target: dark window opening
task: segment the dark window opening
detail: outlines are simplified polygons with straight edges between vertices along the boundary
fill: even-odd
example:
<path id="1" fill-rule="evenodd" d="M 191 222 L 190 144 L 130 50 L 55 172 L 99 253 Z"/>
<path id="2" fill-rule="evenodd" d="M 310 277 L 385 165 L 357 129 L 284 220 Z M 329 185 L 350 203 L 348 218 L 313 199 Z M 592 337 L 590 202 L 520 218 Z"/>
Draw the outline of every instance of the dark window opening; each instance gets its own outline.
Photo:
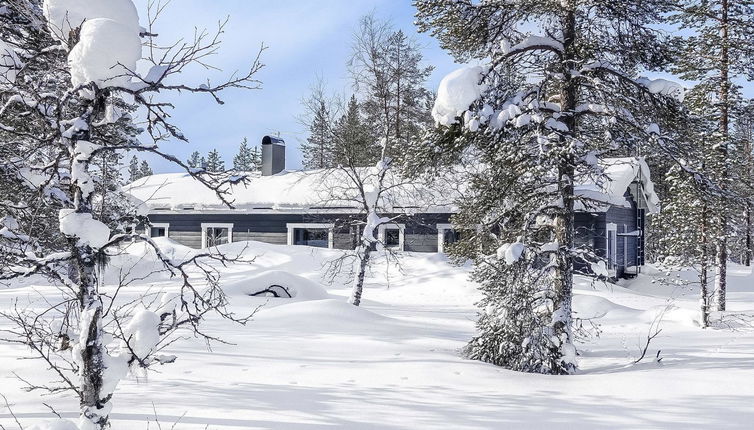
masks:
<path id="1" fill-rule="evenodd" d="M 301 228 L 296 228 L 294 231 L 294 245 L 302 245 L 325 248 L 329 248 L 329 229 Z"/>
<path id="2" fill-rule="evenodd" d="M 150 237 L 165 237 L 166 235 L 166 228 L 164 227 L 151 227 L 150 232 Z"/>
<path id="3" fill-rule="evenodd" d="M 453 244 L 458 242 L 462 239 L 463 235 L 461 231 L 457 230 L 450 229 L 446 229 L 445 231 L 444 229 L 444 239 L 443 239 L 445 244 Z"/>
<path id="4" fill-rule="evenodd" d="M 400 230 L 397 228 L 385 228 L 385 237 L 384 246 L 390 248 L 395 248 L 400 247 Z"/>
<path id="5" fill-rule="evenodd" d="M 207 247 L 211 247 L 229 243 L 228 242 L 228 235 L 229 231 L 228 228 L 220 227 L 208 227 L 206 229 Z"/>

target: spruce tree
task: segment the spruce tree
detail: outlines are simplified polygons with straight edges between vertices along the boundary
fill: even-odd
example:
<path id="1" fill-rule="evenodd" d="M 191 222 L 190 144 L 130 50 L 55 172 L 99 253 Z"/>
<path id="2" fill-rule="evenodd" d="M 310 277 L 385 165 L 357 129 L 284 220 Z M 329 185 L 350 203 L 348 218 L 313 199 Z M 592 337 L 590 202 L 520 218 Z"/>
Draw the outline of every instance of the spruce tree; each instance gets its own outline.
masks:
<path id="1" fill-rule="evenodd" d="M 752 80 L 754 76 L 754 40 L 751 36 L 754 32 L 754 3 L 750 0 L 683 0 L 678 3 L 678 9 L 673 16 L 674 21 L 691 34 L 680 42 L 681 53 L 678 57 L 676 72 L 684 79 L 698 82 L 716 95 L 716 100 L 706 107 L 706 114 L 717 121 L 720 141 L 715 150 L 721 168 L 718 182 L 723 189 L 730 189 L 733 181 L 729 175 L 732 159 L 738 158 L 738 154 L 731 153 L 735 149 L 731 136 L 733 112 L 736 104 L 734 78 Z M 717 310 L 726 310 L 727 266 L 729 255 L 730 222 L 728 213 L 731 206 L 730 196 L 723 195 L 715 204 L 720 224 L 720 233 L 716 245 L 717 272 L 715 287 L 715 303 Z"/>
<path id="2" fill-rule="evenodd" d="M 371 166 L 379 159 L 380 153 L 380 147 L 374 142 L 367 126 L 362 119 L 358 102 L 353 95 L 349 101 L 346 112 L 338 121 L 333 132 L 334 147 L 333 154 L 335 165 L 347 165 L 351 163 L 357 166 Z"/>
<path id="3" fill-rule="evenodd" d="M 151 168 L 146 160 L 142 160 L 141 165 L 140 163 L 139 173 L 141 178 L 153 175 L 153 172 Z"/>
<path id="4" fill-rule="evenodd" d="M 224 162 L 221 157 L 219 153 L 216 149 L 209 152 L 206 162 L 206 170 L 209 172 L 225 172 L 225 167 Z"/>
<path id="5" fill-rule="evenodd" d="M 201 163 L 200 154 L 198 151 L 193 151 L 189 159 L 187 161 L 187 165 L 192 168 L 197 168 L 202 167 Z"/>
<path id="6" fill-rule="evenodd" d="M 131 159 L 129 163 L 128 173 L 129 175 L 129 182 L 133 182 L 141 178 L 141 172 L 139 166 L 139 160 L 135 154 Z"/>
<path id="7" fill-rule="evenodd" d="M 258 146 L 255 145 L 250 152 L 250 162 L 252 171 L 261 171 L 261 166 L 262 162 L 261 157 L 261 152 Z"/>
<path id="8" fill-rule="evenodd" d="M 240 145 L 238 154 L 234 156 L 233 162 L 234 170 L 244 172 L 252 171 L 256 170 L 253 165 L 252 150 L 248 146 L 248 142 L 246 137 L 244 137 Z"/>
<path id="9" fill-rule="evenodd" d="M 470 189 L 454 222 L 460 225 L 480 225 L 480 233 L 471 235 L 477 246 L 466 247 L 477 263 L 474 275 L 483 292 L 476 334 L 467 347 L 469 357 L 521 371 L 554 374 L 570 374 L 576 369 L 576 354 L 571 330 L 574 260 L 593 257 L 574 245 L 574 215 L 576 203 L 589 207 L 595 203 L 577 193 L 573 185 L 588 179 L 599 180 L 602 172 L 597 156 L 610 151 L 627 151 L 639 141 L 653 141 L 668 151 L 668 143 L 651 137 L 659 127 L 640 121 L 649 116 L 662 125 L 666 111 L 678 110 L 678 102 L 666 96 L 678 88 L 635 78 L 636 69 L 656 70 L 669 60 L 661 34 L 652 27 L 668 12 L 671 1 L 653 0 L 642 2 L 582 2 L 574 0 L 533 0 L 501 3 L 493 0 L 446 2 L 416 0 L 419 30 L 430 32 L 459 61 L 490 61 L 490 65 L 463 68 L 444 79 L 432 114 L 441 127 L 417 149 L 426 167 L 470 157 L 472 169 L 467 173 Z M 528 23 L 538 23 L 536 34 L 522 32 Z"/>
<path id="10" fill-rule="evenodd" d="M 308 121 L 309 135 L 305 143 L 301 144 L 301 149 L 303 157 L 303 166 L 309 169 L 320 169 L 333 167 L 333 145 L 332 126 L 330 116 L 330 112 L 325 101 L 320 99 L 316 103 L 316 107 L 310 121 Z"/>

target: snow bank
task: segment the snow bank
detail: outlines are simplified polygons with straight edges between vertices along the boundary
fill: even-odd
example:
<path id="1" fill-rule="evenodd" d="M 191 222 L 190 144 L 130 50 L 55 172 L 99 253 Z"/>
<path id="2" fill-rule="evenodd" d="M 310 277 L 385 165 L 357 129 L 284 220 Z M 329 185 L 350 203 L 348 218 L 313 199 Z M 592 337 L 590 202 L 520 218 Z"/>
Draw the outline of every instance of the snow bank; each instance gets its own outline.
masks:
<path id="1" fill-rule="evenodd" d="M 300 276 L 285 271 L 273 270 L 246 275 L 241 279 L 228 282 L 221 281 L 221 287 L 226 294 L 233 295 L 253 295 L 269 288 L 280 296 L 281 297 L 286 297 L 286 291 L 293 298 L 300 300 L 317 300 L 329 298 L 329 296 L 323 287 L 316 283 Z M 261 296 L 275 296 L 270 292 L 266 294 L 258 294 Z M 274 287 L 270 288 L 272 286 L 278 286 L 283 288 Z"/>
<path id="2" fill-rule="evenodd" d="M 99 87 L 122 86 L 130 80 L 129 73 L 135 71 L 136 63 L 141 57 L 141 41 L 139 35 L 129 26 L 108 18 L 97 18 L 85 21 L 81 28 L 80 40 L 71 51 L 68 57 L 72 83 L 74 87 L 94 81 Z"/>
<path id="3" fill-rule="evenodd" d="M 138 14 L 136 8 L 131 0 L 44 0 L 43 7 L 43 13 L 47 21 L 48 27 L 53 36 L 65 44 L 68 43 L 69 34 L 71 30 L 80 27 L 85 20 L 92 20 L 98 18 L 107 18 L 126 26 L 130 32 L 138 36 L 140 31 Z"/>
<path id="4" fill-rule="evenodd" d="M 6 42 L 0 39 L 0 89 L 5 89 L 12 85 L 15 81 L 17 73 L 17 69 L 19 66 L 19 60 L 12 46 Z"/>
<path id="5" fill-rule="evenodd" d="M 461 115 L 468 109 L 470 104 L 477 100 L 481 95 L 485 87 L 479 83 L 485 70 L 483 66 L 471 66 L 458 69 L 445 76 L 440 83 L 432 113 L 433 117 L 437 123 L 447 126 L 456 123 L 456 117 Z"/>
<path id="6" fill-rule="evenodd" d="M 322 333 L 332 331 L 346 326 L 351 330 L 355 327 L 361 325 L 373 328 L 373 324 L 386 318 L 361 307 L 354 306 L 340 299 L 328 299 L 326 300 L 304 301 L 273 307 L 262 307 L 255 317 L 255 321 L 261 324 L 271 323 L 273 325 L 295 330 L 298 327 L 305 327 L 307 331 L 313 330 Z"/>
<path id="7" fill-rule="evenodd" d="M 79 245 L 88 245 L 94 248 L 100 248 L 108 242 L 110 237 L 110 229 L 102 222 L 93 219 L 91 213 L 77 213 L 72 209 L 61 209 L 59 213 L 60 230 L 64 235 L 69 236 L 77 237 Z"/>
<path id="8" fill-rule="evenodd" d="M 52 420 L 47 420 L 36 424 L 26 428 L 26 430 L 80 430 L 73 422 L 63 419 L 54 419 Z"/>

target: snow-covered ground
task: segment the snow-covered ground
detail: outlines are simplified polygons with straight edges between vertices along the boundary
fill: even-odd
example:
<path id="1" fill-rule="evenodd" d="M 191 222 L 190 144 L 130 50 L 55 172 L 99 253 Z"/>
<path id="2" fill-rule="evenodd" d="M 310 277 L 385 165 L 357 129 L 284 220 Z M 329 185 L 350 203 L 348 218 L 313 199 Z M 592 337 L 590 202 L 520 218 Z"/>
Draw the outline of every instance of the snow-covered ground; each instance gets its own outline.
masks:
<path id="1" fill-rule="evenodd" d="M 579 277 L 575 300 L 576 315 L 598 325 L 599 332 L 580 339 L 579 375 L 560 377 L 516 373 L 462 358 L 459 351 L 474 332 L 476 289 L 467 279 L 469 268 L 450 265 L 444 257 L 434 254 L 407 254 L 402 261 L 403 272 L 391 266 L 388 284 L 384 265 L 373 268 L 361 309 L 345 303 L 350 288 L 340 280 L 321 288 L 324 263 L 338 257 L 340 251 L 249 243 L 245 254 L 257 256 L 253 263 L 224 268 L 223 283 L 239 316 L 263 305 L 247 326 L 211 317 L 203 329 L 229 343 L 206 344 L 202 339 L 183 337 L 163 351 L 178 356 L 178 360 L 140 377 L 130 376 L 120 384 L 114 398 L 113 429 L 145 429 L 157 416 L 164 429 L 178 421 L 177 429 L 528 429 L 751 428 L 754 416 L 754 332 L 748 322 L 754 314 L 754 276 L 748 267 L 730 267 L 729 312 L 718 328 L 703 330 L 697 326 L 697 298 L 693 287 L 679 287 L 651 267 L 633 282 L 604 286 Z M 53 378 L 39 362 L 20 359 L 28 354 L 22 347 L 2 344 L 0 348 L 0 392 L 7 397 L 15 414 L 25 426 L 52 416 L 43 401 L 68 418 L 76 418 L 78 406 L 71 395 L 41 396 L 24 391 L 15 374 L 38 383 Z M 0 307 L 7 309 L 17 297 L 20 305 L 59 295 L 54 288 L 29 282 L 0 290 Z M 130 285 L 120 298 L 125 301 L 145 292 L 169 292 L 176 284 L 161 274 Z M 244 293 L 271 280 L 293 287 L 299 293 L 292 299 L 249 297 Z M 133 275 L 148 275 L 150 263 L 135 246 L 129 255 L 115 258 L 107 282 L 117 279 L 118 267 L 138 266 Z M 656 315 L 663 314 L 660 334 L 650 343 L 646 359 L 634 365 Z M 0 424 L 9 429 L 18 427 L 0 402 Z M 226 253 L 237 253 L 245 244 L 224 245 Z M 191 251 L 174 245 L 174 256 Z M 690 271 L 679 276 L 693 278 Z"/>

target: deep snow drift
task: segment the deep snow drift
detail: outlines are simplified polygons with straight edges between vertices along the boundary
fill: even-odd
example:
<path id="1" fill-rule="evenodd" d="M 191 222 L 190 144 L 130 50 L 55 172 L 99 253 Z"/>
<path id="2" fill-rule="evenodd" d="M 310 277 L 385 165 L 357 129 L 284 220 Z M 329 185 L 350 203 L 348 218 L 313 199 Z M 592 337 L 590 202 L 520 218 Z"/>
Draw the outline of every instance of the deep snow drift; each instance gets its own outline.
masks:
<path id="1" fill-rule="evenodd" d="M 130 375 L 120 383 L 113 400 L 113 429 L 156 428 L 155 416 L 165 429 L 178 421 L 177 429 L 474 429 L 530 428 L 619 429 L 656 428 L 750 428 L 754 415 L 754 335 L 750 322 L 754 313 L 754 276 L 749 268 L 730 267 L 729 311 L 715 329 L 699 329 L 696 291 L 675 281 L 693 277 L 692 271 L 664 274 L 649 267 L 637 280 L 619 285 L 594 284 L 578 277 L 574 307 L 586 330 L 579 333 L 579 375 L 564 377 L 521 374 L 462 358 L 458 352 L 474 332 L 476 289 L 466 278 L 469 268 L 450 265 L 443 256 L 435 254 L 406 254 L 402 261 L 402 271 L 391 265 L 388 279 L 383 261 L 371 272 L 360 309 L 345 303 L 351 286 L 344 275 L 328 286 L 321 278 L 329 262 L 341 255 L 341 251 L 248 242 L 221 246 L 224 253 L 255 257 L 254 262 L 223 268 L 223 283 L 235 312 L 242 316 L 261 306 L 251 322 L 245 326 L 210 317 L 203 329 L 229 343 L 208 345 L 188 333 L 161 352 L 178 356 L 176 362 L 139 376 Z M 37 362 L 18 359 L 27 355 L 23 347 L 0 343 L 0 389 L 23 425 L 30 426 L 55 417 L 41 403 L 49 404 L 65 418 L 75 419 L 79 410 L 72 396 L 63 394 L 43 397 L 25 391 L 14 373 L 37 383 L 54 378 Z M 177 284 L 166 275 L 154 273 L 160 267 L 143 245 L 134 245 L 113 259 L 106 277 L 107 291 L 122 277 L 138 278 L 120 293 L 120 300 L 131 300 L 143 293 L 168 300 L 150 300 L 153 306 L 165 306 Z M 0 307 L 7 309 L 17 297 L 20 305 L 37 304 L 60 293 L 38 279 L 0 288 Z M 193 256 L 195 251 L 160 238 L 166 256 L 177 261 Z M 273 283 L 291 290 L 293 298 L 247 295 Z M 650 343 L 646 358 L 635 365 L 651 326 L 660 315 L 661 334 Z M 0 425 L 17 428 L 7 409 L 0 405 Z"/>

